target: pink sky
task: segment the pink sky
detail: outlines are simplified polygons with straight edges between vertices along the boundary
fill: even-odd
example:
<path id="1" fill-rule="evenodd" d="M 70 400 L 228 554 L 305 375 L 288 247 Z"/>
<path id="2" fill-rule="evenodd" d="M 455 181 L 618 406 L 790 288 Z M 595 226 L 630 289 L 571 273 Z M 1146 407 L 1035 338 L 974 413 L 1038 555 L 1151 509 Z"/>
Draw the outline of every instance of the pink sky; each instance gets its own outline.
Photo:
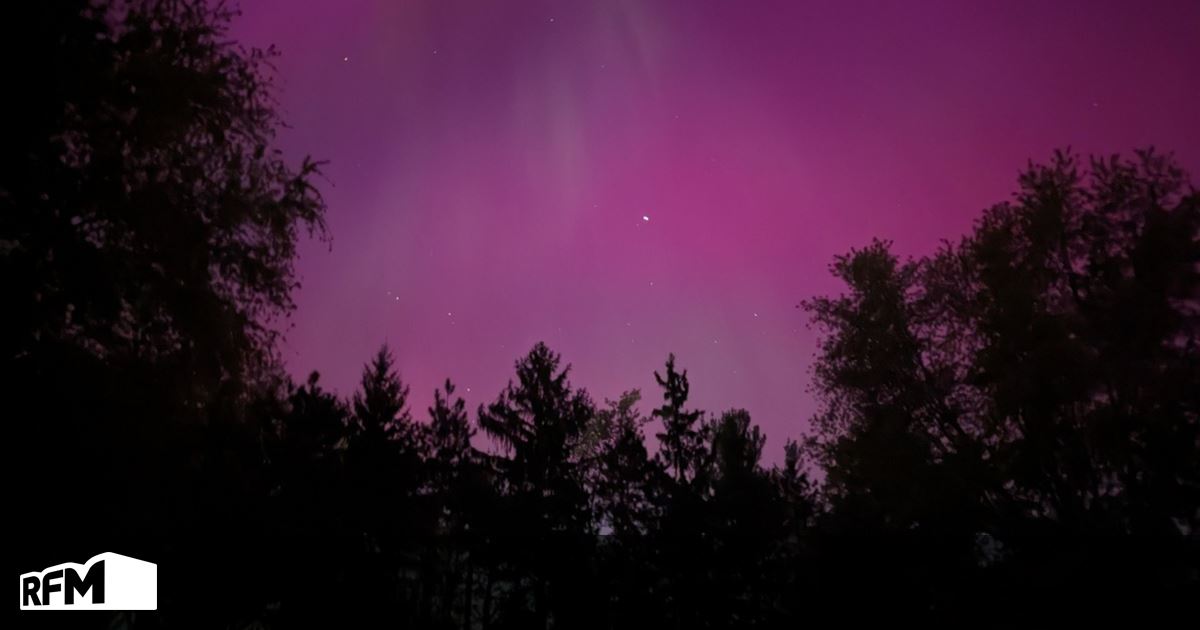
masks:
<path id="1" fill-rule="evenodd" d="M 393 348 L 420 418 L 436 384 L 451 376 L 472 408 L 495 397 L 512 372 L 512 362 L 542 339 L 574 365 L 573 380 L 601 400 L 636 386 L 657 405 L 653 374 L 673 350 L 690 373 L 694 404 L 712 411 L 744 406 L 769 435 L 767 458 L 777 461 L 784 437 L 799 436 L 816 406 L 806 391 L 815 338 L 797 304 L 807 297 L 840 289 L 826 273 L 831 257 L 877 237 L 892 239 L 898 252 L 918 255 L 967 230 L 982 208 L 1010 197 L 1018 168 L 1068 145 L 1085 154 L 1121 152 L 1150 144 L 1173 152 L 1192 173 L 1200 173 L 1200 2 L 627 2 L 335 1 L 247 0 L 233 35 L 249 45 L 277 45 L 281 110 L 292 128 L 280 140 L 288 156 L 324 158 L 332 247 L 309 242 L 298 263 L 303 283 L 284 354 L 294 375 L 320 370 L 327 385 L 349 394 L 366 359 L 385 340 Z"/>

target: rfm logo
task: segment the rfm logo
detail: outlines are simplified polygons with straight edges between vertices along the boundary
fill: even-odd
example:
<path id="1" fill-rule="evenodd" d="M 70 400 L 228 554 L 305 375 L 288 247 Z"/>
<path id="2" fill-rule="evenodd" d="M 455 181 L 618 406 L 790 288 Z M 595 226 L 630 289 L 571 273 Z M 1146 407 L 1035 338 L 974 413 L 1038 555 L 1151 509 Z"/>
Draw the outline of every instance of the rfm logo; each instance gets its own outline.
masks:
<path id="1" fill-rule="evenodd" d="M 83 564 L 65 563 L 49 567 L 43 571 L 26 573 L 20 576 L 21 597 L 20 610 L 157 610 L 157 565 L 107 551 L 95 556 Z"/>

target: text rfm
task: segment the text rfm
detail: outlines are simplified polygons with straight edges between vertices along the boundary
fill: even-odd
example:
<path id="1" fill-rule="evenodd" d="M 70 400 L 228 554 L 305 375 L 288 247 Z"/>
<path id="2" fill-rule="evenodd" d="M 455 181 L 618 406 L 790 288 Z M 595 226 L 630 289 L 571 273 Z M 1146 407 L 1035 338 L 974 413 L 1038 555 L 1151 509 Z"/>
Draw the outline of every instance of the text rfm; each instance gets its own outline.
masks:
<path id="1" fill-rule="evenodd" d="M 104 585 L 104 577 L 105 561 L 101 560 L 92 565 L 82 578 L 75 569 L 69 567 L 46 573 L 40 580 L 36 575 L 25 577 L 22 583 L 22 606 L 39 606 L 49 602 L 50 594 L 64 591 L 65 605 L 73 605 L 76 592 L 82 597 L 91 589 L 93 604 L 101 604 L 105 602 Z"/>

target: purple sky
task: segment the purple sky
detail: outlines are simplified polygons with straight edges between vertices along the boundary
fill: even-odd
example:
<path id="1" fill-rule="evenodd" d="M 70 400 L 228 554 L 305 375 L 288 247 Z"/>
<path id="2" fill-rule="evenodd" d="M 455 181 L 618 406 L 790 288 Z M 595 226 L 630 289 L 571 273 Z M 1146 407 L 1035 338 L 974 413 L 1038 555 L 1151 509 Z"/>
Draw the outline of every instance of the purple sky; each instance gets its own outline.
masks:
<path id="1" fill-rule="evenodd" d="M 281 138 L 287 154 L 325 159 L 332 248 L 309 242 L 299 263 L 303 286 L 284 354 L 297 377 L 317 368 L 328 386 L 349 394 L 367 357 L 385 340 L 393 347 L 420 418 L 440 380 L 451 375 L 471 406 L 493 399 L 512 373 L 512 362 L 542 339 L 574 365 L 573 380 L 601 400 L 636 386 L 657 404 L 652 373 L 672 350 L 691 374 L 694 404 L 713 411 L 744 406 L 768 433 L 767 457 L 777 461 L 783 438 L 800 434 L 815 406 L 806 391 L 815 338 L 797 304 L 807 296 L 839 290 L 826 271 L 832 257 L 877 236 L 894 240 L 899 253 L 920 254 L 967 230 L 982 208 L 1010 197 L 1018 168 L 1067 144 L 1084 153 L 1125 151 L 1150 144 L 1173 151 L 1193 174 L 1200 171 L 1200 2 L 740 2 L 512 1 L 248 0 L 233 35 L 251 45 L 276 44 L 282 113 L 293 128 Z"/>

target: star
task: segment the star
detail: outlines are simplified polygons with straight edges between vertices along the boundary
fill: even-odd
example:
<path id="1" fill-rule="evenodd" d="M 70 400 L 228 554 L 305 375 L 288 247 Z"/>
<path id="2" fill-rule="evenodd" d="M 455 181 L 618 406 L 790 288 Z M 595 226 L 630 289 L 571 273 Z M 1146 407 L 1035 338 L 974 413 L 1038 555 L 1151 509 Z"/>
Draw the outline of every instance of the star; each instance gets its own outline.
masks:
<path id="1" fill-rule="evenodd" d="M 348 62 L 349 60 L 349 56 L 344 56 L 343 58 L 343 62 Z"/>

